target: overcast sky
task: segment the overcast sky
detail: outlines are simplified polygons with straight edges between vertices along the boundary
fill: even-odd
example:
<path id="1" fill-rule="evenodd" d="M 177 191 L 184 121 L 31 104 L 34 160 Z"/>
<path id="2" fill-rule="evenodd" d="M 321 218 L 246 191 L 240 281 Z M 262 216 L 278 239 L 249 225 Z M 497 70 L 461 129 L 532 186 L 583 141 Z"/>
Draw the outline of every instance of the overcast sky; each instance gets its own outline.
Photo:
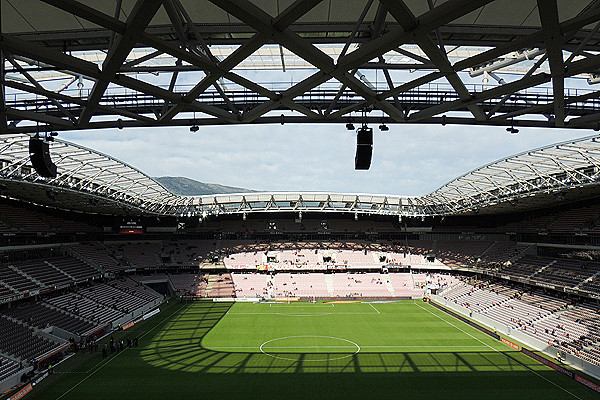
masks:
<path id="1" fill-rule="evenodd" d="M 411 195 L 427 194 L 447 182 L 470 170 L 503 157 L 544 145 L 591 135 L 593 131 L 521 128 L 518 135 L 510 135 L 502 128 L 490 127 L 415 125 L 390 125 L 390 132 L 381 132 L 374 126 L 374 146 L 371 168 L 367 171 L 354 171 L 354 157 L 356 145 L 356 134 L 346 130 L 343 125 L 255 125 L 204 127 L 192 134 L 187 127 L 175 128 L 133 129 L 61 133 L 59 137 L 111 155 L 141 170 L 151 176 L 182 176 L 205 182 L 268 191 L 317 191 Z"/>

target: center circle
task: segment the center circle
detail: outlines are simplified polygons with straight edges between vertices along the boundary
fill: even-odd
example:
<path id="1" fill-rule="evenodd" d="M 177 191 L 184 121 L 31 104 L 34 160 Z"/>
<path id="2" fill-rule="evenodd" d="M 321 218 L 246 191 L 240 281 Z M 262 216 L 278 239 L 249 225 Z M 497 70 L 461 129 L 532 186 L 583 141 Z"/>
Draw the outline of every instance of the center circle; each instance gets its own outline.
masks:
<path id="1" fill-rule="evenodd" d="M 333 358 L 329 356 L 315 359 L 309 358 L 303 358 L 302 362 L 325 361 L 329 361 L 347 358 L 359 353 L 361 347 L 356 343 L 347 339 L 331 336 L 309 335 L 299 335 L 295 336 L 286 336 L 268 340 L 261 344 L 259 348 L 262 353 L 266 355 L 274 358 L 298 362 L 300 357 L 294 358 L 285 354 L 296 354 L 300 355 L 315 354 L 318 350 L 318 354 L 328 353 L 329 355 L 334 354 Z M 342 351 L 347 349 L 350 351 Z M 289 342 L 286 345 L 285 341 Z"/>

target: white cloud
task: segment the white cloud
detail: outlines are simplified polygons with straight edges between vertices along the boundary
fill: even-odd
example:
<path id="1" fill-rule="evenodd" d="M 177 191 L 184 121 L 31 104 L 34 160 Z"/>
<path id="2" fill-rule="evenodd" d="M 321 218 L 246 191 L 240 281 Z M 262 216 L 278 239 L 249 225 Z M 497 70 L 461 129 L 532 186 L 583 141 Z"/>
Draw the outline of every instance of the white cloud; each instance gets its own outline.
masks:
<path id="1" fill-rule="evenodd" d="M 198 133 L 192 134 L 187 127 L 174 128 L 133 129 L 61 133 L 60 137 L 100 151 L 126 162 L 152 176 L 184 176 L 201 181 L 261 190 L 284 191 L 303 190 L 417 195 L 426 194 L 459 175 L 492 161 L 522 151 L 560 141 L 586 136 L 590 133 L 582 131 L 522 128 L 519 135 L 510 136 L 504 128 L 490 127 L 416 125 L 390 125 L 390 132 L 382 133 L 375 128 L 373 159 L 370 171 L 354 171 L 355 133 L 346 131 L 344 125 L 256 125 L 201 127 Z"/>

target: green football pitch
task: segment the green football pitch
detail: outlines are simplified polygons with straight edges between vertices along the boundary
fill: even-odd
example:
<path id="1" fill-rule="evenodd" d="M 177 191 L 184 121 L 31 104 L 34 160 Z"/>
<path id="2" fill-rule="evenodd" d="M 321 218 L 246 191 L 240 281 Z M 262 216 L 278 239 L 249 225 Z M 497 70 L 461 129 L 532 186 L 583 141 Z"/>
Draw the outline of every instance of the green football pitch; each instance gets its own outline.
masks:
<path id="1" fill-rule="evenodd" d="M 536 400 L 599 399 L 598 394 L 422 301 L 336 304 L 318 303 L 226 303 L 204 301 L 188 304 L 171 302 L 156 316 L 124 332 L 115 333 L 115 338 L 140 335 L 140 345 L 103 358 L 100 354 L 78 354 L 55 367 L 55 373 L 40 384 L 27 397 L 33 399 L 269 399 L 367 399 L 388 398 L 411 399 L 519 399 Z"/>

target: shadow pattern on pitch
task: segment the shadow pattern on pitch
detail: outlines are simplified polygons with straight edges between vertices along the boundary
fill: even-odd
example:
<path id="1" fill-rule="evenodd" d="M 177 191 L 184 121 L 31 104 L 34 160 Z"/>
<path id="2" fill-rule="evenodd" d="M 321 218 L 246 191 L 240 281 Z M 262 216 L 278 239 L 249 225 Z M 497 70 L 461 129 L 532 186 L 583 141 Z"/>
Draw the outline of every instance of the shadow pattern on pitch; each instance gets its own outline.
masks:
<path id="1" fill-rule="evenodd" d="M 150 340 L 150 344 L 140 351 L 140 355 L 144 361 L 153 366 L 172 371 L 213 374 L 274 373 L 369 373 L 480 372 L 520 372 L 528 369 L 541 370 L 545 368 L 533 360 L 518 359 L 509 351 L 504 352 L 488 351 L 432 352 L 360 352 L 356 354 L 347 351 L 319 352 L 306 352 L 270 351 L 266 354 L 259 352 L 226 352 L 203 348 L 201 342 L 203 338 L 225 315 L 231 306 L 230 303 L 204 302 L 176 315 Z"/>

